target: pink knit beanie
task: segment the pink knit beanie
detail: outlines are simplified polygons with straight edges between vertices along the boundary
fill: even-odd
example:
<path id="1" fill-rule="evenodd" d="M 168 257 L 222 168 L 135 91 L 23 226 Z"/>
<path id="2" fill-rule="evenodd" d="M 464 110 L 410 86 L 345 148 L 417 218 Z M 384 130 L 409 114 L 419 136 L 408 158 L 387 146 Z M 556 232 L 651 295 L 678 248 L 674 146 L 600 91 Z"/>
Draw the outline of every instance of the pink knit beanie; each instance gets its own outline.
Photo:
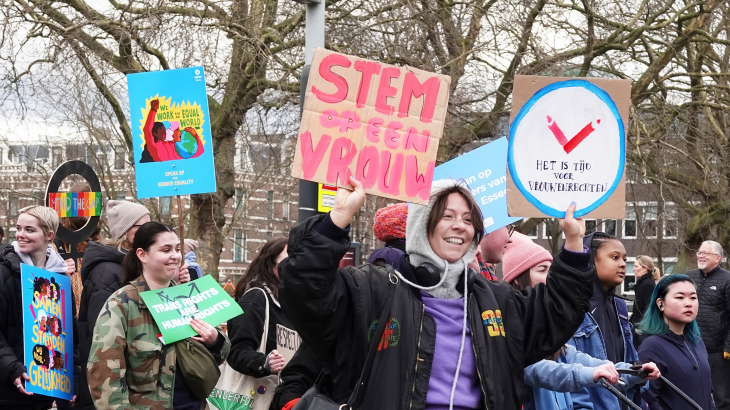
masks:
<path id="1" fill-rule="evenodd" d="M 508 244 L 504 252 L 502 268 L 504 279 L 508 283 L 512 281 L 525 271 L 543 262 L 548 261 L 552 262 L 553 259 L 550 253 L 544 248 L 536 244 L 528 237 L 518 232 L 514 232 L 511 237 L 512 243 Z"/>
<path id="2" fill-rule="evenodd" d="M 408 212 L 408 205 L 404 203 L 399 203 L 380 209 L 375 213 L 373 228 L 374 235 L 382 242 L 387 242 L 394 239 L 405 239 L 406 235 L 406 224 Z"/>

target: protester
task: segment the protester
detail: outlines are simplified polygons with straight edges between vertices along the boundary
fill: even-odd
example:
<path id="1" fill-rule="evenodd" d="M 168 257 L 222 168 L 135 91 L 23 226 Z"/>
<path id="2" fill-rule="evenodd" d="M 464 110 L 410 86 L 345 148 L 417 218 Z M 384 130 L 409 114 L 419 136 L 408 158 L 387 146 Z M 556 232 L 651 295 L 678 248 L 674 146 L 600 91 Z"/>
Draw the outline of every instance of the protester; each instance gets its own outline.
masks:
<path id="1" fill-rule="evenodd" d="M 639 349 L 639 358 L 643 361 L 650 361 L 657 364 L 662 375 L 701 406 L 702 410 L 714 410 L 715 406 L 712 397 L 711 371 L 706 350 L 696 320 L 698 309 L 697 290 L 692 280 L 687 275 L 677 274 L 662 278 L 651 294 L 652 303 L 648 306 L 645 317 L 639 324 L 638 332 L 647 336 Z M 651 410 L 686 410 L 694 409 L 675 390 L 667 387 L 662 381 L 657 380 L 649 382 L 649 388 L 641 394 Z"/>
<path id="2" fill-rule="evenodd" d="M 536 244 L 527 236 L 518 232 L 514 232 L 511 237 L 511 242 L 506 246 L 502 260 L 503 281 L 510 283 L 515 289 L 520 290 L 530 286 L 534 286 L 538 283 L 544 283 L 553 260 L 553 258 L 547 250 Z"/>
<path id="3" fill-rule="evenodd" d="M 351 178 L 354 190 L 338 189 L 332 211 L 328 215 L 311 218 L 292 230 L 289 242 L 289 257 L 282 262 L 280 294 L 283 310 L 317 358 L 329 368 L 336 369 L 328 395 L 339 404 L 347 401 L 363 369 L 370 337 L 390 289 L 394 285 L 387 341 L 374 357 L 373 368 L 378 370 L 365 384 L 362 409 L 439 408 L 462 408 L 519 409 L 522 401 L 524 367 L 552 354 L 569 338 L 582 320 L 588 306 L 592 272 L 588 264 L 589 254 L 582 249 L 579 223 L 572 216 L 575 204 L 568 209 L 567 216 L 561 223 L 567 238 L 565 249 L 557 257 L 549 278 L 550 286 L 518 292 L 504 282 L 494 282 L 467 270 L 483 232 L 482 215 L 469 190 L 453 181 L 433 181 L 430 205 L 410 204 L 406 233 L 406 247 L 411 265 L 400 273 L 388 274 L 386 270 L 371 265 L 338 269 L 338 262 L 350 246 L 349 223 L 365 201 L 362 183 Z"/>
<path id="4" fill-rule="evenodd" d="M 185 263 L 188 265 L 188 270 L 190 274 L 190 280 L 195 280 L 203 277 L 204 274 L 201 267 L 197 262 L 195 251 L 199 248 L 199 243 L 197 240 L 189 239 L 185 239 L 184 244 L 185 247 L 184 252 Z"/>
<path id="5" fill-rule="evenodd" d="M 407 264 L 405 249 L 406 242 L 405 238 L 406 224 L 408 212 L 408 205 L 404 203 L 398 203 L 378 210 L 374 216 L 373 233 L 378 240 L 385 243 L 384 247 L 373 251 L 366 262 L 373 264 L 389 264 L 396 269 L 401 269 L 401 266 Z"/>
<path id="6" fill-rule="evenodd" d="M 697 322 L 700 328 L 702 338 L 707 350 L 712 375 L 713 395 L 718 410 L 730 410 L 730 273 L 719 266 L 724 254 L 722 247 L 719 243 L 712 241 L 704 241 L 697 253 L 698 269 L 686 273 L 695 283 L 698 291 L 699 307 Z"/>
<path id="7" fill-rule="evenodd" d="M 270 239 L 250 264 L 245 274 L 236 285 L 235 298 L 245 313 L 228 321 L 228 330 L 232 346 L 228 360 L 228 364 L 239 373 L 257 378 L 279 373 L 286 365 L 284 357 L 277 351 L 277 326 L 294 329 L 287 317 L 283 314 L 278 299 L 280 280 L 277 266 L 287 255 L 287 237 Z M 269 326 L 266 344 L 266 353 L 257 352 L 261 343 L 266 315 L 267 297 L 269 298 Z M 260 288 L 266 293 L 258 291 L 246 291 L 255 288 Z"/>
<path id="8" fill-rule="evenodd" d="M 97 242 L 89 242 L 83 258 L 84 262 L 81 271 L 81 278 L 83 282 L 83 289 L 78 316 L 80 363 L 82 369 L 86 369 L 86 365 L 90 352 L 92 341 L 92 336 L 97 318 L 110 296 L 120 288 L 122 283 L 122 261 L 131 247 L 138 229 L 144 224 L 150 221 L 149 211 L 143 205 L 126 201 L 110 200 L 107 204 L 107 219 L 111 235 L 109 244 L 103 245 Z M 94 410 L 93 400 L 88 389 L 81 389 L 77 407 L 83 410 Z M 81 375 L 81 383 L 87 386 L 86 373 L 84 370 Z"/>
<path id="9" fill-rule="evenodd" d="M 164 344 L 158 337 L 160 330 L 146 305 L 141 301 L 140 292 L 163 289 L 175 284 L 172 279 L 187 267 L 181 265 L 182 258 L 179 239 L 172 229 L 158 222 L 148 222 L 141 226 L 134 236 L 131 247 L 134 251 L 128 252 L 123 261 L 123 286 L 108 299 L 95 325 L 88 363 L 88 386 L 97 410 L 124 408 L 142 409 L 155 408 L 173 408 L 177 410 L 200 410 L 206 404 L 194 395 L 184 378 L 176 361 L 176 343 Z M 199 335 L 191 338 L 205 345 L 219 365 L 224 361 L 230 349 L 230 343 L 222 332 L 199 319 L 194 319 L 189 323 Z"/>
<path id="10" fill-rule="evenodd" d="M 604 377 L 612 384 L 617 384 L 619 377 L 616 368 L 629 368 L 633 365 L 625 362 L 614 365 L 611 361 L 597 359 L 578 351 L 571 345 L 565 345 L 548 358 L 525 368 L 525 384 L 530 388 L 525 390 L 524 410 L 561 410 L 590 408 L 590 403 L 581 403 L 574 401 L 570 393 L 585 387 L 593 387 L 600 377 Z M 522 290 L 529 286 L 534 287 L 545 284 L 552 259 L 549 252 L 521 233 L 514 233 L 511 242 L 505 249 L 503 263 L 504 280 L 510 283 L 516 290 Z M 645 368 L 654 369 L 652 364 L 646 363 Z M 636 380 L 636 384 L 642 381 Z"/>
<path id="11" fill-rule="evenodd" d="M 596 232 L 584 237 L 584 245 L 591 250 L 592 263 L 596 270 L 593 286 L 593 294 L 590 300 L 590 308 L 578 330 L 568 343 L 576 347 L 576 349 L 597 359 L 608 360 L 614 363 L 632 363 L 638 360 L 638 353 L 633 345 L 627 307 L 623 300 L 615 297 L 616 287 L 622 283 L 626 274 L 626 254 L 624 246 L 618 239 L 602 232 Z M 620 402 L 611 392 L 601 386 L 587 387 L 571 394 L 574 402 L 592 403 L 595 410 L 614 410 L 627 408 L 626 404 Z M 639 390 L 644 381 L 638 378 L 628 378 L 626 384 L 618 386 L 619 390 L 628 389 L 624 392 L 636 404 L 642 404 Z M 649 378 L 658 378 L 659 372 L 654 365 Z"/>
<path id="12" fill-rule="evenodd" d="M 69 275 L 73 272 L 73 261 L 65 261 L 51 245 L 59 224 L 58 216 L 54 210 L 43 206 L 33 205 L 19 210 L 15 240 L 12 244 L 0 246 L 0 369 L 2 369 L 2 380 L 0 380 L 0 408 L 17 409 L 44 409 L 51 408 L 54 399 L 47 396 L 28 393 L 25 388 L 25 383 L 30 380 L 23 359 L 24 334 L 21 292 L 21 273 L 20 264 L 23 263 L 52 272 Z"/>
<path id="13" fill-rule="evenodd" d="M 643 255 L 638 255 L 635 260 L 633 270 L 636 278 L 635 293 L 635 297 L 630 320 L 633 326 L 633 338 L 635 347 L 639 349 L 643 337 L 636 332 L 637 325 L 642 320 L 647 309 L 652 302 L 652 293 L 661 276 L 659 269 L 654 267 L 654 263 L 650 257 Z"/>
<path id="14" fill-rule="evenodd" d="M 503 254 L 506 247 L 511 241 L 511 237 L 515 230 L 514 225 L 508 225 L 483 236 L 478 247 L 476 263 L 480 265 L 480 269 L 483 276 L 490 280 L 497 280 L 495 265 L 502 262 Z M 482 262 L 478 263 L 481 258 Z"/>

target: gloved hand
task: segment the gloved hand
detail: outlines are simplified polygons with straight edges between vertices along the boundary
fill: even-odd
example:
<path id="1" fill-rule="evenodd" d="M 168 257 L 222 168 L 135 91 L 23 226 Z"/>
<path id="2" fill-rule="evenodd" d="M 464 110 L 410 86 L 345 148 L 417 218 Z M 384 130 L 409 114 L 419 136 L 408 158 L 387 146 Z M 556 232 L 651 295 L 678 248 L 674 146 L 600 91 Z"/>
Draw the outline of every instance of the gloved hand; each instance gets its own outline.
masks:
<path id="1" fill-rule="evenodd" d="M 726 360 L 730 360 L 730 352 L 724 352 L 724 359 Z"/>

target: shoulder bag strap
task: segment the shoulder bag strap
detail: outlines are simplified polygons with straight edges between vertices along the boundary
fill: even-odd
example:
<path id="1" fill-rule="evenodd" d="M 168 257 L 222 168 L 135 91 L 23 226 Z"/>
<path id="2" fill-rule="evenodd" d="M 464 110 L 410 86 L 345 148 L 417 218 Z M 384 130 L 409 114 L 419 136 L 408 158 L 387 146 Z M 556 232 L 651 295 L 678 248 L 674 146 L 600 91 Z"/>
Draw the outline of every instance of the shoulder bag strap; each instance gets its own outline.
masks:
<path id="1" fill-rule="evenodd" d="M 374 362 L 378 346 L 385 330 L 387 324 L 390 320 L 390 314 L 396 286 L 399 280 L 392 267 L 388 264 L 386 267 L 391 284 L 388 286 L 389 290 L 388 295 L 385 302 L 378 322 L 378 326 L 371 340 L 368 353 L 364 367 L 359 380 L 348 402 L 345 406 L 345 409 L 354 409 L 359 408 L 364 398 L 364 394 L 367 389 L 367 385 Z"/>
<path id="2" fill-rule="evenodd" d="M 266 344 L 268 335 L 270 315 L 269 310 L 269 302 L 268 295 L 263 289 L 259 288 L 251 288 L 244 293 L 244 294 L 257 289 L 264 293 L 266 303 L 265 306 L 265 319 L 262 337 L 261 340 L 260 345 L 257 351 L 262 354 L 266 355 Z"/>

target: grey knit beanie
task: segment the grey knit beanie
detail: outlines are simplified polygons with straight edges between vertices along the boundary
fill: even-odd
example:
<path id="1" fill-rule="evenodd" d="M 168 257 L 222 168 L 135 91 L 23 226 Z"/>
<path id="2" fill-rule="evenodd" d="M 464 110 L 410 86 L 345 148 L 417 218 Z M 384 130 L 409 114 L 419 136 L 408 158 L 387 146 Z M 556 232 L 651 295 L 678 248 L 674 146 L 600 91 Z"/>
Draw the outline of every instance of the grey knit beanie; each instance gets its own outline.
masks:
<path id="1" fill-rule="evenodd" d="M 108 223 L 112 237 L 115 239 L 119 239 L 142 217 L 149 214 L 148 209 L 142 205 L 124 200 L 110 200 L 107 204 L 107 211 Z"/>

